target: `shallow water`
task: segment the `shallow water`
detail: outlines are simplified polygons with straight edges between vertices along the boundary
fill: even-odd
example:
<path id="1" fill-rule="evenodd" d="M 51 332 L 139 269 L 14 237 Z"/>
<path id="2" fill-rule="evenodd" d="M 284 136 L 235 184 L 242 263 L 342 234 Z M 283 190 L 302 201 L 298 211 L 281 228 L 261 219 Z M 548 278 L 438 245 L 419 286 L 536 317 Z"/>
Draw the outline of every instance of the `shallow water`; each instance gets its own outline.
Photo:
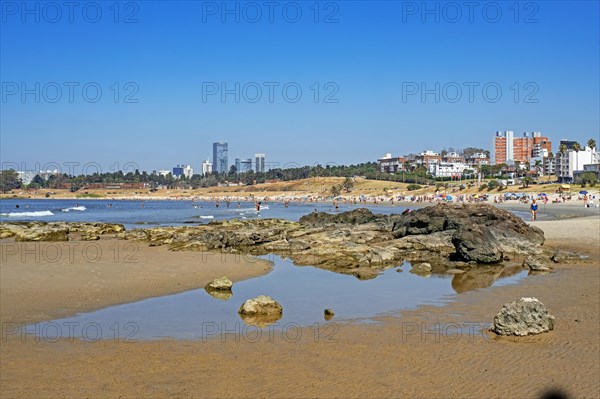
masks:
<path id="1" fill-rule="evenodd" d="M 269 274 L 234 284 L 232 296 L 226 300 L 213 297 L 202 288 L 172 295 L 152 298 L 132 303 L 108 307 L 100 310 L 29 326 L 27 330 L 50 340 L 59 335 L 64 338 L 137 340 L 169 337 L 179 339 L 201 339 L 221 333 L 243 334 L 248 332 L 248 327 L 238 314 L 238 309 L 245 300 L 260 295 L 270 295 L 283 306 L 283 317 L 272 326 L 263 327 L 263 331 L 282 330 L 324 322 L 323 313 L 325 308 L 332 308 L 336 314 L 331 321 L 371 322 L 372 317 L 385 314 L 392 314 L 426 304 L 442 305 L 451 299 L 449 295 L 469 289 L 483 288 L 492 285 L 515 284 L 526 276 L 527 272 L 520 268 L 488 268 L 484 271 L 470 271 L 459 275 L 435 274 L 424 276 L 411 273 L 409 263 L 402 265 L 403 272 L 399 273 L 396 268 L 389 268 L 373 280 L 359 280 L 353 276 L 340 274 L 309 266 L 294 266 L 292 262 L 276 256 L 262 257 L 274 261 L 274 268 Z"/>
<path id="2" fill-rule="evenodd" d="M 197 202 L 189 200 L 162 200 L 142 201 L 120 200 L 25 200 L 8 199 L 0 201 L 0 221 L 6 222 L 15 221 L 36 221 L 95 222 L 116 223 L 123 224 L 128 229 L 158 226 L 176 226 L 191 223 L 206 224 L 213 220 L 217 220 L 238 218 L 242 219 L 263 218 L 280 218 L 297 221 L 300 217 L 315 210 L 326 212 L 335 211 L 331 203 L 293 203 L 287 208 L 281 203 L 263 203 L 260 214 L 256 212 L 253 202 L 242 202 L 237 209 L 237 202 L 231 202 L 229 207 L 222 201 L 217 208 L 214 202 Z M 391 206 L 381 205 L 350 205 L 340 204 L 339 213 L 361 207 L 368 207 L 378 214 L 400 213 L 411 206 L 406 205 Z"/>

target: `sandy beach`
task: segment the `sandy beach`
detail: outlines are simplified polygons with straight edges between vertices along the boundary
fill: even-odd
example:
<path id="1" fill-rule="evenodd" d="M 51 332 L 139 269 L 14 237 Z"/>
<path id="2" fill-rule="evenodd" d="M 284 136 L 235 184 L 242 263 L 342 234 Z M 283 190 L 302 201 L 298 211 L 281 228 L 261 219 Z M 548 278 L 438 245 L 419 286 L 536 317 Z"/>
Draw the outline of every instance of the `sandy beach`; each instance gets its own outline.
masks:
<path id="1" fill-rule="evenodd" d="M 225 274 L 236 280 L 267 273 L 270 266 L 260 263 L 208 262 L 197 268 L 197 253 L 169 252 L 162 248 L 140 248 L 136 255 L 144 264 L 113 263 L 112 258 L 101 264 L 86 264 L 85 260 L 52 266 L 47 262 L 2 262 L 2 331 L 0 395 L 5 398 L 26 397 L 402 397 L 442 398 L 521 397 L 536 398 L 551 390 L 557 390 L 571 397 L 596 398 L 600 389 L 600 314 L 599 221 L 597 216 L 579 218 L 535 222 L 546 233 L 546 246 L 580 251 L 591 256 L 595 263 L 557 265 L 553 273 L 527 277 L 519 284 L 472 291 L 450 297 L 445 306 L 425 306 L 393 316 L 374 318 L 372 323 L 325 323 L 293 331 L 292 335 L 275 334 L 255 340 L 242 334 L 192 341 L 166 340 L 131 342 L 64 340 L 48 342 L 6 333 L 7 323 L 40 321 L 115 304 L 202 286 L 211 278 Z M 522 338 L 502 338 L 482 332 L 503 304 L 524 296 L 533 296 L 542 301 L 556 318 L 556 329 L 550 333 Z"/>

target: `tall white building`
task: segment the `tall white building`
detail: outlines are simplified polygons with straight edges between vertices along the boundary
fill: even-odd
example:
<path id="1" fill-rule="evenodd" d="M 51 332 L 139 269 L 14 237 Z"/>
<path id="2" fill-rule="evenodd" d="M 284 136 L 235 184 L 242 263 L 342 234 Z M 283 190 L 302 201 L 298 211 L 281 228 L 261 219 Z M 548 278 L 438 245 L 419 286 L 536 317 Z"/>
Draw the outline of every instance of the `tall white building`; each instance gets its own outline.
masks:
<path id="1" fill-rule="evenodd" d="M 584 149 L 578 152 L 572 149 L 568 149 L 564 155 L 558 151 L 555 156 L 556 162 L 556 175 L 559 181 L 563 183 L 570 183 L 574 181 L 575 172 L 584 170 L 584 165 L 591 165 L 600 163 L 600 155 L 596 150 L 586 146 Z"/>
<path id="2" fill-rule="evenodd" d="M 265 171 L 265 154 L 255 154 L 255 172 L 258 173 L 264 173 Z"/>
<path id="3" fill-rule="evenodd" d="M 202 175 L 205 176 L 212 173 L 213 171 L 213 164 L 210 160 L 206 160 L 202 162 Z"/>

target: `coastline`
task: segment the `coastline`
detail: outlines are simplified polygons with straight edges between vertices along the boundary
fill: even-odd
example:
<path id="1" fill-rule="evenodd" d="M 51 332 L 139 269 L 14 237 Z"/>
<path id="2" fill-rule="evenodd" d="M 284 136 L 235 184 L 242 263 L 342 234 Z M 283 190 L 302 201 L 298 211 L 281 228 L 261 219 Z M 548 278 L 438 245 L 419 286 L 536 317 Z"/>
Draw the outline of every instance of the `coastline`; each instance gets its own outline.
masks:
<path id="1" fill-rule="evenodd" d="M 424 305 L 396 316 L 375 316 L 369 323 L 345 322 L 322 323 L 293 330 L 297 340 L 277 334 L 255 341 L 230 335 L 195 341 L 160 340 L 139 342 L 62 340 L 49 342 L 3 335 L 1 355 L 0 397 L 166 397 L 197 396 L 218 397 L 365 397 L 537 397 L 554 388 L 572 397 L 594 397 L 600 389 L 599 362 L 600 306 L 599 225 L 597 216 L 533 222 L 545 232 L 547 246 L 588 253 L 595 263 L 555 265 L 554 273 L 531 276 L 514 285 L 499 286 L 452 295 L 442 306 Z M 159 248 L 142 248 L 139 254 L 150 254 L 142 263 L 152 262 L 156 267 L 144 268 L 142 273 L 124 274 L 122 268 L 129 266 L 110 259 L 100 266 L 83 265 L 83 274 L 74 264 L 52 265 L 32 262 L 38 281 L 21 265 L 2 277 L 2 322 L 8 314 L 15 320 L 38 321 L 85 310 L 98 309 L 117 301 L 116 293 L 126 291 L 143 296 L 155 296 L 159 290 L 186 290 L 179 283 L 201 286 L 209 280 L 198 278 L 198 263 L 182 261 L 187 254 L 196 257 L 198 253 L 174 252 Z M 546 334 L 521 338 L 485 336 L 478 330 L 470 333 L 465 323 L 489 324 L 502 305 L 523 296 L 535 296 L 543 302 L 557 319 L 555 330 Z M 61 275 L 73 285 L 92 293 L 88 302 L 56 292 L 56 286 L 46 283 Z M 4 290 L 15 282 L 22 281 L 20 288 L 37 287 L 18 296 Z M 236 271 L 246 274 L 248 266 L 258 275 L 269 271 L 248 265 L 233 265 Z M 225 265 L 217 262 L 210 278 L 219 277 Z M 460 328 L 461 335 L 440 333 L 447 326 Z M 231 274 L 233 280 L 246 277 Z M 135 284 L 146 287 L 137 291 Z M 150 285 L 146 279 L 159 282 Z"/>
<path id="2" fill-rule="evenodd" d="M 133 302 L 147 298 L 173 294 L 203 287 L 215 278 L 227 276 L 234 282 L 261 276 L 270 272 L 272 267 L 270 262 L 250 256 L 241 256 L 208 252 L 170 251 L 165 247 L 150 247 L 147 243 L 110 239 L 102 239 L 98 241 L 38 242 L 13 242 L 6 240 L 0 240 L 0 252 L 3 256 L 0 272 L 0 320 L 5 323 L 33 323 L 70 316 L 124 303 Z"/>

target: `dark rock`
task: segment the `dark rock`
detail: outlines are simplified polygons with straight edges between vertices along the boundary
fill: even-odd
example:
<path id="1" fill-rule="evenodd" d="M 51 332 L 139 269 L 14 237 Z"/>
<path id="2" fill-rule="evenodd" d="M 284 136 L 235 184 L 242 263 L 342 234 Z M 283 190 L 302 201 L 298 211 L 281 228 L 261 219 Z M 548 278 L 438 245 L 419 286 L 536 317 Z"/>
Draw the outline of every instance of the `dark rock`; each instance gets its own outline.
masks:
<path id="1" fill-rule="evenodd" d="M 490 231 L 485 225 L 471 224 L 473 225 L 460 225 L 452 237 L 452 241 L 456 249 L 457 259 L 468 262 L 473 261 L 480 263 L 495 263 L 502 260 L 503 254 Z"/>
<path id="2" fill-rule="evenodd" d="M 340 224 L 355 225 L 379 221 L 384 221 L 388 219 L 385 215 L 377 215 L 372 213 L 369 209 L 363 208 L 359 208 L 351 211 L 333 214 L 322 212 L 313 212 L 300 218 L 299 223 L 304 226 L 323 226 L 331 224 Z"/>

